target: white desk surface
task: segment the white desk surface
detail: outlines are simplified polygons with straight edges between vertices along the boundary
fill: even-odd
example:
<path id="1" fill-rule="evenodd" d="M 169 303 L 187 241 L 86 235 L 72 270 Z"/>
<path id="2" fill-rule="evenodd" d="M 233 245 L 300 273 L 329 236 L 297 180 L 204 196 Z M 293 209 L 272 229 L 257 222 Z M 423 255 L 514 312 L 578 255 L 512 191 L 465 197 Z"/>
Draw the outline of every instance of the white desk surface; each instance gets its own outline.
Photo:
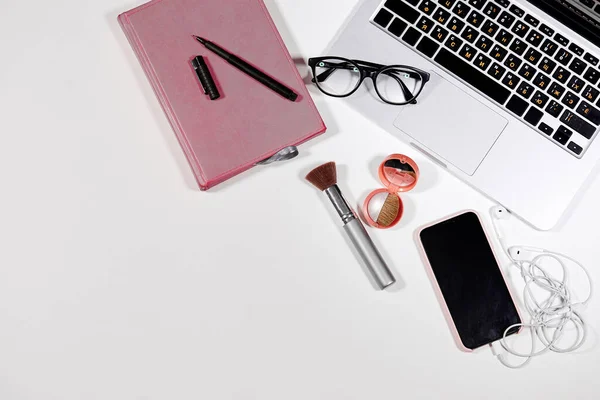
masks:
<path id="1" fill-rule="evenodd" d="M 600 391 L 598 330 L 600 326 L 600 295 L 586 311 L 591 339 L 577 355 L 545 354 L 517 373 L 500 365 L 487 348 L 473 354 L 462 353 L 456 348 L 413 241 L 416 227 L 462 209 L 472 208 L 484 214 L 494 204 L 340 102 L 310 89 L 330 130 L 301 148 L 301 156 L 292 162 L 252 170 L 206 193 L 198 191 L 180 148 L 116 20 L 117 14 L 140 3 L 130 0 L 1 1 L 0 6 L 0 206 L 0 400 L 141 399 L 145 400 L 224 399 L 296 400 L 319 399 L 508 399 L 512 398 L 597 399 Z M 399 282 L 391 292 L 374 291 L 344 240 L 340 227 L 324 197 L 302 179 L 309 168 L 334 159 L 340 166 L 340 185 L 355 205 L 379 185 L 375 169 L 384 156 L 397 151 L 415 157 L 423 171 L 420 186 L 403 197 L 407 213 L 397 228 L 387 231 L 369 230 L 396 272 Z M 354 5 L 354 0 L 267 0 L 267 4 L 294 58 L 320 55 Z M 569 253 L 588 266 L 596 283 L 600 283 L 598 235 L 600 180 L 596 179 L 569 218 L 553 232 L 536 232 L 514 219 L 505 224 L 509 242 L 541 246 Z M 520 276 L 511 274 L 517 288 Z"/>

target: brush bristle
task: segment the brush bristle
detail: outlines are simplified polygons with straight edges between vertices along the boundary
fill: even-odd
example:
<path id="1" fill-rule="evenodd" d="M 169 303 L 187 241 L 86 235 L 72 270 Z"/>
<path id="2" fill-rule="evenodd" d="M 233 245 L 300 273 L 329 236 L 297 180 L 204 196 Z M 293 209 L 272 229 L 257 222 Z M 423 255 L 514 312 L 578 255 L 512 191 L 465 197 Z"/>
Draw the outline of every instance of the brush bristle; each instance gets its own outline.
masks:
<path id="1" fill-rule="evenodd" d="M 329 162 L 312 170 L 306 177 L 309 182 L 322 191 L 336 184 L 337 184 L 337 177 L 336 166 L 335 162 Z"/>
<path id="2" fill-rule="evenodd" d="M 400 208 L 400 200 L 398 196 L 389 193 L 381 210 L 376 223 L 382 226 L 387 227 L 394 223 L 398 215 Z"/>

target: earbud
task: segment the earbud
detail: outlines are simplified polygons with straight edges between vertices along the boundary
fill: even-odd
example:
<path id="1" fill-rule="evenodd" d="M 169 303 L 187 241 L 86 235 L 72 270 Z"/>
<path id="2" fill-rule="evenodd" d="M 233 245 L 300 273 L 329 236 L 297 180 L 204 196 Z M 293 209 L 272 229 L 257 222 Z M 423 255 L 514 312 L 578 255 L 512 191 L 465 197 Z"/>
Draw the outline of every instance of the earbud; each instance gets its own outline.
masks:
<path id="1" fill-rule="evenodd" d="M 491 213 L 494 218 L 502 220 L 506 220 L 510 218 L 510 214 L 507 209 L 501 206 L 496 206 L 491 209 Z"/>
<path id="2" fill-rule="evenodd" d="M 547 251 L 540 248 L 521 246 L 513 246 L 508 249 L 508 251 L 512 259 L 516 261 L 526 261 L 534 259 L 534 254 L 539 254 L 544 253 Z"/>
<path id="3" fill-rule="evenodd" d="M 500 206 L 496 206 L 490 209 L 490 215 L 492 220 L 492 224 L 497 237 L 502 242 L 503 235 L 502 231 L 498 225 L 497 220 L 506 220 L 510 218 L 510 214 L 504 207 Z"/>

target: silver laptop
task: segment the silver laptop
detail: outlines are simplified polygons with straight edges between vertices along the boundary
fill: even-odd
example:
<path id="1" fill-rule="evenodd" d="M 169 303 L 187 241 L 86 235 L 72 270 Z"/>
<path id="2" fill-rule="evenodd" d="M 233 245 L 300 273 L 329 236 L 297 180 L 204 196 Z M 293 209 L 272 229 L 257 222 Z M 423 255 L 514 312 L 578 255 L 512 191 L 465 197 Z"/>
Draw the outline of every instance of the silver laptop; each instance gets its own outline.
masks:
<path id="1" fill-rule="evenodd" d="M 398 106 L 387 104 L 379 99 L 370 80 L 347 100 L 356 110 L 408 143 L 463 180 L 539 229 L 552 229 L 588 183 L 600 156 L 600 141 L 597 137 L 600 124 L 600 0 L 362 0 L 338 35 L 326 55 L 364 60 L 389 65 L 400 64 L 413 66 L 429 72 L 432 76 L 414 105 Z"/>

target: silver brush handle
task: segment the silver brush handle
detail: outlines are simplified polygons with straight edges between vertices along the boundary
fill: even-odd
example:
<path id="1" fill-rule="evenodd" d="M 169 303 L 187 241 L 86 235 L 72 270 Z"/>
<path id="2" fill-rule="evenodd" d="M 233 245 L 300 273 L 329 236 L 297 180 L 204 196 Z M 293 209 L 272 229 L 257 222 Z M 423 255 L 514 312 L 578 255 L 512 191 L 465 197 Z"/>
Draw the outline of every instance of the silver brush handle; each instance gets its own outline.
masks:
<path id="1" fill-rule="evenodd" d="M 344 229 L 354 245 L 379 288 L 383 289 L 394 283 L 395 279 L 384 260 L 366 231 L 363 225 L 359 219 L 355 218 L 344 225 Z"/>

